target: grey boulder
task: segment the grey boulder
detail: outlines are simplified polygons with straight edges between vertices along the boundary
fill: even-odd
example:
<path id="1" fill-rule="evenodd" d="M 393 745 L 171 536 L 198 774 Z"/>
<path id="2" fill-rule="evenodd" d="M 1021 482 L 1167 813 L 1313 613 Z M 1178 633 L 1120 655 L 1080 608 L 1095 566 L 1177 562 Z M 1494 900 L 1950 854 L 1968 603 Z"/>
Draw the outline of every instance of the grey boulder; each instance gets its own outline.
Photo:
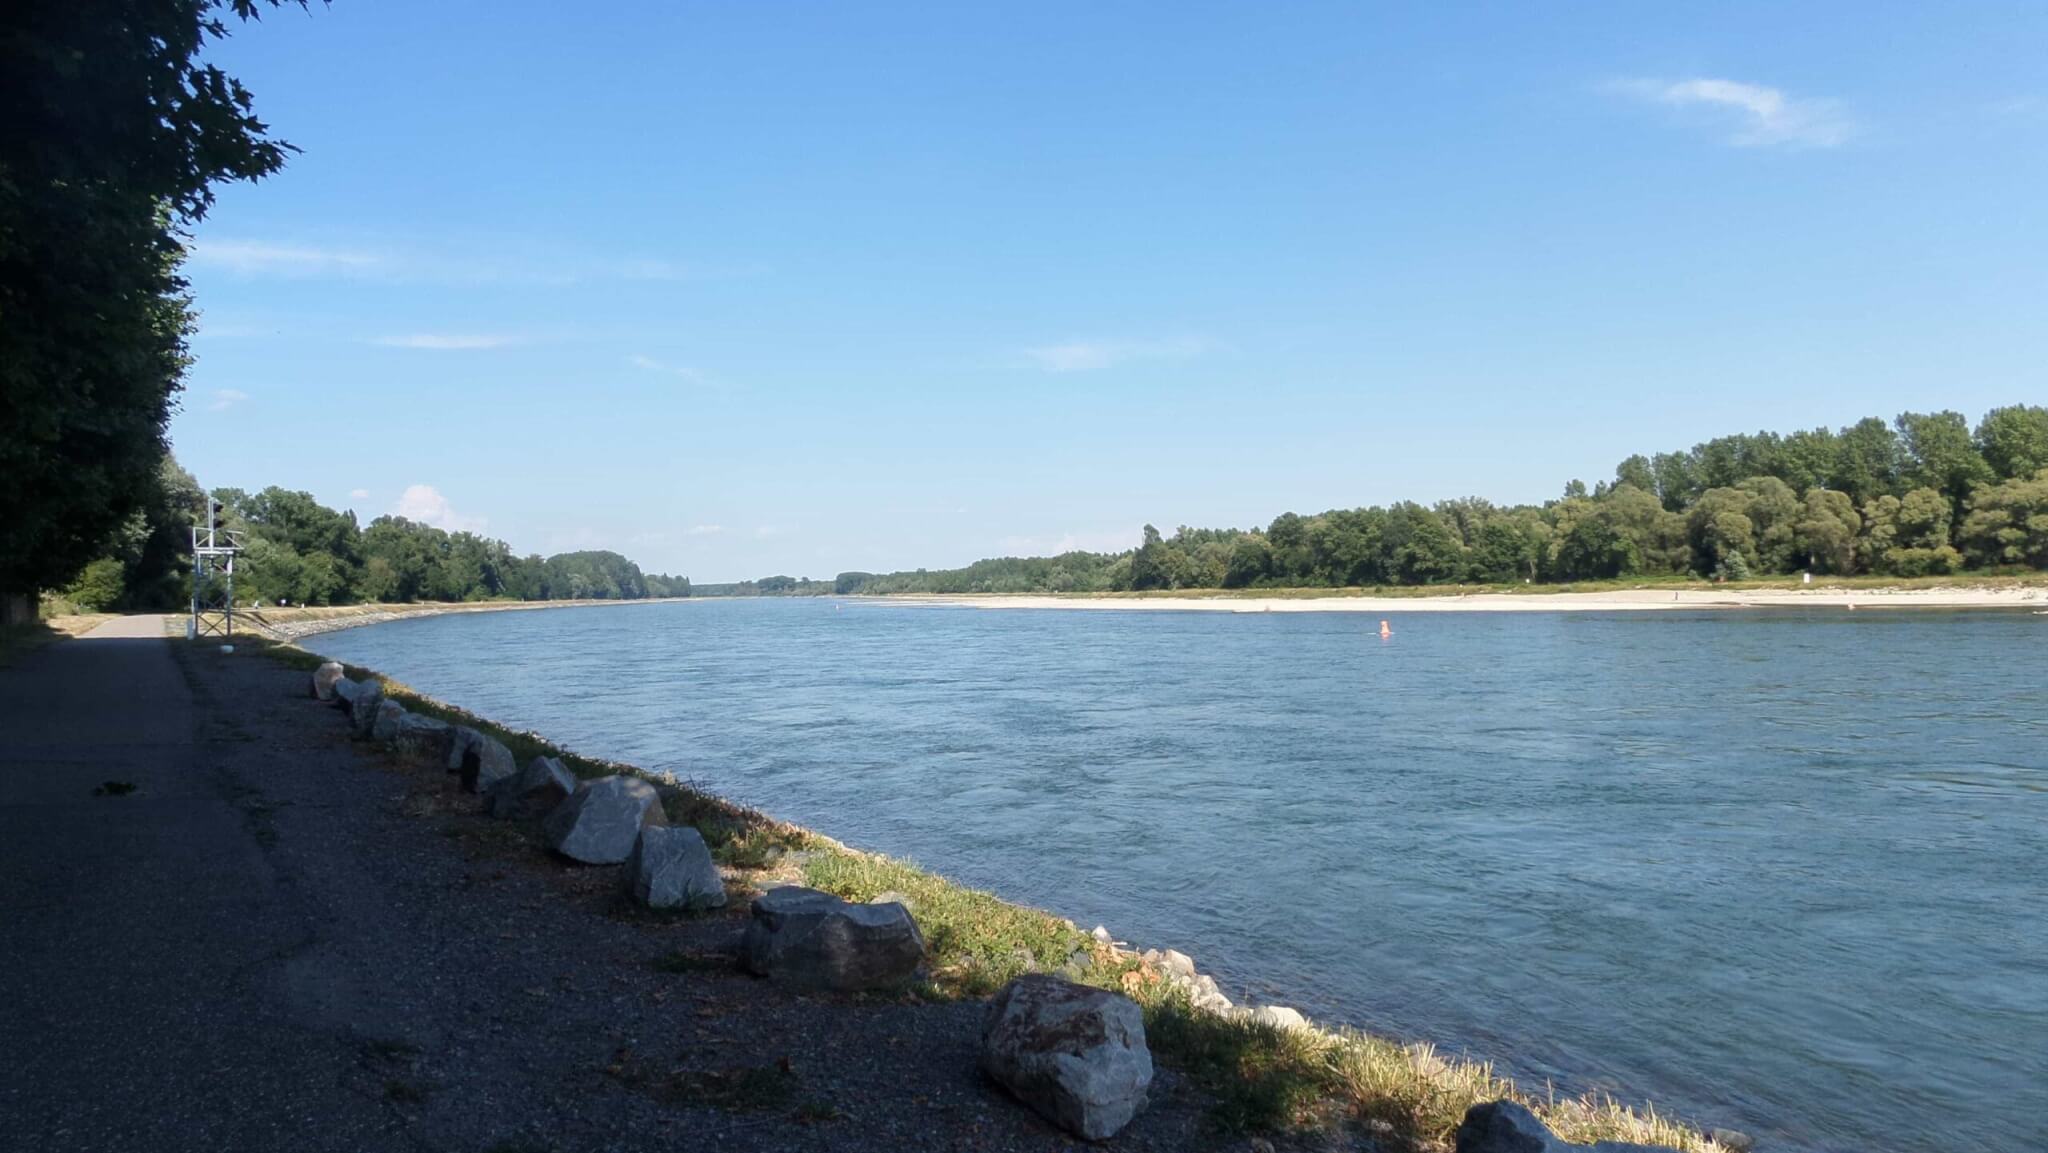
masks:
<path id="1" fill-rule="evenodd" d="M 586 864 L 617 864 L 627 860 L 643 828 L 669 824 L 656 790 L 647 782 L 618 774 L 585 783 L 549 814 L 543 824 L 543 834 L 551 848 L 569 858 Z"/>
<path id="2" fill-rule="evenodd" d="M 1309 1026 L 1307 1019 L 1298 1011 L 1288 1007 L 1273 1005 L 1262 1005 L 1248 1011 L 1248 1020 L 1277 1029 L 1303 1029 Z"/>
<path id="3" fill-rule="evenodd" d="M 756 974 L 794 987 L 850 991 L 897 987 L 912 979 L 925 956 L 925 943 L 910 912 L 900 904 L 851 904 L 829 893 L 796 885 L 772 889 L 754 901 L 744 939 L 745 966 Z"/>
<path id="4" fill-rule="evenodd" d="M 406 709 L 395 701 L 385 699 L 380 702 L 372 720 L 370 737 L 380 743 L 390 743 L 396 740 L 401 722 L 409 715 Z"/>
<path id="5" fill-rule="evenodd" d="M 471 726 L 454 727 L 446 763 L 450 772 L 460 772 L 462 787 L 469 792 L 483 793 L 516 774 L 517 765 L 511 751 L 501 742 Z"/>
<path id="6" fill-rule="evenodd" d="M 370 737 L 380 707 L 384 702 L 384 694 L 380 683 L 376 681 L 365 681 L 358 683 L 349 700 L 349 711 L 354 734 L 360 738 Z"/>
<path id="7" fill-rule="evenodd" d="M 992 1001 L 982 1029 L 981 1066 L 999 1084 L 1046 1119 L 1086 1140 L 1103 1140 L 1116 1134 L 1146 1105 L 1153 1072 L 1140 1006 L 1126 996 L 1044 975 L 1024 975 L 1011 982 Z"/>
<path id="8" fill-rule="evenodd" d="M 346 679 L 344 667 L 340 663 L 330 661 L 322 664 L 313 672 L 311 679 L 311 690 L 314 698 L 324 702 L 332 702 L 336 696 L 335 688 L 337 683 Z"/>
<path id="9" fill-rule="evenodd" d="M 700 833 L 695 828 L 656 826 L 642 828 L 621 874 L 624 889 L 638 904 L 657 909 L 704 909 L 722 907 L 726 902 L 723 880 Z"/>
<path id="10" fill-rule="evenodd" d="M 337 708 L 345 712 L 351 710 L 353 699 L 360 687 L 359 683 L 343 676 L 330 686 L 331 696 L 329 700 Z"/>
<path id="11" fill-rule="evenodd" d="M 1618 1142 L 1601 1142 L 1588 1146 L 1567 1142 L 1559 1138 L 1527 1108 L 1509 1099 L 1472 1105 L 1461 1122 L 1456 1133 L 1455 1153 L 1676 1153 L 1667 1147 Z"/>
<path id="12" fill-rule="evenodd" d="M 454 728 L 446 722 L 428 716 L 408 713 L 400 718 L 392 741 L 396 751 L 402 759 L 416 764 L 437 765 L 444 763 L 454 738 Z"/>
<path id="13" fill-rule="evenodd" d="M 537 756 L 516 774 L 500 781 L 486 793 L 486 810 L 491 816 L 503 819 L 531 819 L 544 816 L 569 797 L 576 789 L 576 779 L 558 759 Z"/>

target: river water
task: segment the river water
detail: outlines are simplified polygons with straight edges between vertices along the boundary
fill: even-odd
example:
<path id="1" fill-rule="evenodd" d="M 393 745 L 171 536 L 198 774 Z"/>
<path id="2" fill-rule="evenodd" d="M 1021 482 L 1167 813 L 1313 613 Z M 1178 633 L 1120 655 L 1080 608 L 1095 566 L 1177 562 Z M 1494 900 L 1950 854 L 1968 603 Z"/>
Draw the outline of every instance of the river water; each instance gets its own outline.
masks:
<path id="1" fill-rule="evenodd" d="M 820 600 L 749 600 L 416 618 L 310 638 L 310 646 L 582 751 L 674 773 L 782 817 L 1152 946 L 1182 947 L 1229 992 L 1490 1059 L 1525 1082 L 1603 1091 L 1758 1135 L 1770 1149 L 1913 1152 L 2048 1149 L 2048 618 L 2002 612 L 1436 613 L 1396 617 L 1390 640 L 1359 614 L 998 611 Z"/>

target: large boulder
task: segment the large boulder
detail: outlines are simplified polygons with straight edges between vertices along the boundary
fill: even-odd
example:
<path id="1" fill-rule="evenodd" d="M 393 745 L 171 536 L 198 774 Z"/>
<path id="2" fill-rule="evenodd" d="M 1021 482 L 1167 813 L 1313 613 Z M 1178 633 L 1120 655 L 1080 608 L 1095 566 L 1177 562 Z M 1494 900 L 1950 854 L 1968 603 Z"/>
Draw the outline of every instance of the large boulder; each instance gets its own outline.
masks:
<path id="1" fill-rule="evenodd" d="M 402 759 L 415 764 L 437 765 L 444 764 L 455 735 L 454 728 L 445 721 L 423 715 L 407 713 L 399 721 L 393 740 L 394 749 Z"/>
<path id="2" fill-rule="evenodd" d="M 543 824 L 543 833 L 550 846 L 562 855 L 586 864 L 619 864 L 630 855 L 642 828 L 669 824 L 657 792 L 648 782 L 619 774 L 587 782 L 550 813 Z"/>
<path id="3" fill-rule="evenodd" d="M 349 701 L 349 711 L 354 734 L 361 739 L 371 736 L 379 707 L 385 701 L 380 681 L 359 682 Z"/>
<path id="4" fill-rule="evenodd" d="M 459 726 L 453 730 L 446 763 L 449 771 L 460 773 L 462 787 L 469 792 L 483 793 L 515 775 L 518 764 L 509 749 L 497 739 L 470 726 Z"/>
<path id="5" fill-rule="evenodd" d="M 726 902 L 723 880 L 700 833 L 695 828 L 654 826 L 642 829 L 626 861 L 622 876 L 624 890 L 639 904 L 659 909 L 704 909 L 722 907 Z"/>
<path id="6" fill-rule="evenodd" d="M 981 1036 L 981 1064 L 994 1080 L 1049 1121 L 1087 1140 L 1103 1140 L 1116 1134 L 1145 1106 L 1154 1068 L 1144 1034 L 1142 1009 L 1128 997 L 1047 975 L 1027 974 L 1012 981 L 991 1002 Z"/>
<path id="7" fill-rule="evenodd" d="M 348 713 L 352 708 L 353 699 L 360 687 L 359 683 L 344 676 L 332 683 L 330 702 L 337 708 Z"/>
<path id="8" fill-rule="evenodd" d="M 371 739 L 380 743 L 390 743 L 396 740 L 401 721 L 409 715 L 406 709 L 396 701 L 383 699 L 379 703 L 373 718 L 369 735 Z"/>
<path id="9" fill-rule="evenodd" d="M 337 662 L 329 661 L 321 664 L 313 673 L 311 679 L 312 696 L 319 701 L 328 702 L 334 701 L 336 696 L 335 687 L 337 683 L 346 679 L 344 666 Z"/>
<path id="10" fill-rule="evenodd" d="M 576 790 L 576 779 L 558 759 L 536 756 L 520 771 L 491 787 L 486 794 L 486 810 L 491 816 L 503 819 L 533 819 L 544 816 L 569 797 Z"/>
<path id="11" fill-rule="evenodd" d="M 1667 1147 L 1618 1142 L 1601 1142 L 1588 1146 L 1567 1142 L 1559 1138 L 1527 1108 L 1511 1100 L 1498 1100 L 1471 1106 L 1459 1126 L 1456 1135 L 1455 1153 L 1676 1153 Z"/>
<path id="12" fill-rule="evenodd" d="M 911 980 L 925 956 L 925 943 L 910 912 L 900 904 L 851 904 L 827 892 L 796 886 L 772 889 L 754 901 L 744 939 L 745 963 L 752 972 L 795 987 L 849 991 L 897 987 Z"/>

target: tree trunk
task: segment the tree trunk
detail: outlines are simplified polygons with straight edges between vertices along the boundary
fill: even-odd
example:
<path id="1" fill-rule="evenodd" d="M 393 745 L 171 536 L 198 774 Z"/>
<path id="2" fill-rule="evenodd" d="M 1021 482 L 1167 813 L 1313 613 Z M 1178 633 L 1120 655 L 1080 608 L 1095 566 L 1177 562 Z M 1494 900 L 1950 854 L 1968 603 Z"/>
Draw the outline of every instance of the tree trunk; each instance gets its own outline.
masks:
<path id="1" fill-rule="evenodd" d="M 33 623 L 37 618 L 37 596 L 30 594 L 0 593 L 0 626 L 13 626 Z"/>

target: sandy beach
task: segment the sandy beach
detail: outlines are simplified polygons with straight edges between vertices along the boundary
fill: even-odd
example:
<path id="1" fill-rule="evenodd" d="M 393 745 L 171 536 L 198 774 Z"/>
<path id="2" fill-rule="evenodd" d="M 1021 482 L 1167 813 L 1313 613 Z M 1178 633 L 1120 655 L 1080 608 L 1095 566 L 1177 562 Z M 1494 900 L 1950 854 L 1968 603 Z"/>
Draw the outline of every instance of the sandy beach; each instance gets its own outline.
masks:
<path id="1" fill-rule="evenodd" d="M 2048 610 L 2048 587 L 1831 588 L 1818 586 L 1798 589 L 1702 590 L 1644 589 L 1565 593 L 1495 593 L 1462 595 L 1263 597 L 1229 596 L 1115 597 L 1020 595 L 891 596 L 888 601 L 998 609 L 1044 609 L 1258 613 L 1269 612 L 1337 612 L 1395 614 L 1435 612 L 1541 612 L 1797 608 L 1898 609 L 2002 608 Z"/>

